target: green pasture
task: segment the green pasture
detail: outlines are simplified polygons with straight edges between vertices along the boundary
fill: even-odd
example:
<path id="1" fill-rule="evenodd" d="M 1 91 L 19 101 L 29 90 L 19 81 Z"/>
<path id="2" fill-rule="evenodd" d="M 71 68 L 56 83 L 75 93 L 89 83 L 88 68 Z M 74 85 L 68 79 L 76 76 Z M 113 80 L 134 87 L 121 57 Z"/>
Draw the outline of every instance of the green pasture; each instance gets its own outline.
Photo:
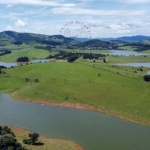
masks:
<path id="1" fill-rule="evenodd" d="M 0 61 L 3 62 L 16 62 L 17 58 L 20 57 L 25 57 L 23 56 L 29 57 L 29 60 L 39 59 L 41 58 L 45 58 L 49 56 L 51 54 L 53 54 L 53 52 L 50 52 L 46 50 L 37 49 L 33 48 L 29 49 L 18 50 L 12 51 L 12 53 L 6 55 L 0 56 Z"/>
<path id="2" fill-rule="evenodd" d="M 139 47 L 133 46 L 119 46 L 118 49 L 123 50 L 133 51 L 137 49 Z"/>

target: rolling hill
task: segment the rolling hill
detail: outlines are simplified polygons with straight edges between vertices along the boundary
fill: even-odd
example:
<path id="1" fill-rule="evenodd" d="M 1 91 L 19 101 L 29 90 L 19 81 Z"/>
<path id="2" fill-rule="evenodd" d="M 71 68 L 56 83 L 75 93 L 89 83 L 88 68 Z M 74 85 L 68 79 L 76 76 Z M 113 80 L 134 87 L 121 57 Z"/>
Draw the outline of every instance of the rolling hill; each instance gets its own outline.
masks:
<path id="1" fill-rule="evenodd" d="M 27 43 L 25 44 L 37 43 L 49 45 L 55 46 L 58 45 L 63 45 L 74 44 L 78 42 L 73 39 L 64 37 L 65 36 L 59 35 L 53 35 L 51 36 L 39 34 L 29 33 L 20 33 L 12 31 L 5 31 L 0 33 L 0 44 L 1 46 L 9 44 L 18 44 Z"/>

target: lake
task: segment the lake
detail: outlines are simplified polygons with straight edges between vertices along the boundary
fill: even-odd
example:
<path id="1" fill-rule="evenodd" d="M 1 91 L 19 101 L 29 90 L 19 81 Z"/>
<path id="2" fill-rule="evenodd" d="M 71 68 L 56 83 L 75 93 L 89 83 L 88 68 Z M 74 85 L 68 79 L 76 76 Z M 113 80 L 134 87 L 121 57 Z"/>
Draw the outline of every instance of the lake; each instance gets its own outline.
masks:
<path id="1" fill-rule="evenodd" d="M 113 65 L 125 66 L 138 67 L 146 67 L 150 68 L 150 62 L 142 62 L 144 63 L 140 62 L 142 63 L 127 63 L 115 64 Z M 150 70 L 146 73 L 150 75 Z"/>
<path id="2" fill-rule="evenodd" d="M 150 70 L 146 73 L 149 75 L 150 75 Z"/>
<path id="3" fill-rule="evenodd" d="M 0 124 L 10 125 L 33 131 L 43 135 L 47 137 L 54 138 L 64 139 L 73 141 L 81 145 L 86 150 L 148 150 L 150 147 L 150 127 L 145 126 L 136 124 L 129 122 L 124 121 L 119 119 L 95 112 L 88 111 L 69 108 L 65 108 L 56 106 L 43 105 L 39 104 L 23 102 L 14 100 L 7 94 L 0 94 Z"/>
<path id="4" fill-rule="evenodd" d="M 109 54 L 121 56 L 134 56 L 132 55 L 136 56 L 140 56 L 147 55 L 149 54 L 146 54 L 138 52 L 133 51 L 119 50 L 111 50 L 110 49 Z"/>
<path id="5" fill-rule="evenodd" d="M 143 67 L 141 66 L 145 67 L 149 67 L 150 69 L 150 62 L 142 62 L 138 63 L 124 63 L 118 64 L 120 63 L 114 65 L 125 66 L 138 67 Z"/>
<path id="6" fill-rule="evenodd" d="M 12 63 L 0 62 L 0 66 L 4 66 L 8 68 L 12 67 L 13 66 L 14 67 L 19 65 L 19 63 Z M 41 62 L 41 63 L 45 62 L 49 62 L 49 59 L 36 59 L 38 60 L 34 60 L 27 63 L 36 63 Z"/>

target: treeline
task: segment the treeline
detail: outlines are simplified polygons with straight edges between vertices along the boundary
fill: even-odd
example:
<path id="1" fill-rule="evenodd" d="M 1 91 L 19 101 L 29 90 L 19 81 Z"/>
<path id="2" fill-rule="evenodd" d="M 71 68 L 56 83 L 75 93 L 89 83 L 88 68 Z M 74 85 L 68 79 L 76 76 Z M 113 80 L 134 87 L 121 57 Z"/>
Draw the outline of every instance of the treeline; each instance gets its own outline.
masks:
<path id="1" fill-rule="evenodd" d="M 139 42 L 136 42 L 132 43 L 128 43 L 123 45 L 126 46 L 131 46 L 137 48 L 134 50 L 138 52 L 148 50 L 150 49 L 150 44 L 147 44 Z"/>
<path id="2" fill-rule="evenodd" d="M 10 54 L 12 52 L 9 50 L 0 50 L 0 56 L 7 55 L 5 54 Z"/>
<path id="3" fill-rule="evenodd" d="M 36 46 L 33 48 L 46 50 L 52 50 L 50 49 L 55 48 L 55 46 L 51 46 L 47 45 L 49 46 Z"/>
<path id="4" fill-rule="evenodd" d="M 19 57 L 18 59 L 17 57 L 17 62 L 28 62 L 29 60 L 29 58 L 27 57 Z"/>
<path id="5" fill-rule="evenodd" d="M 75 53 L 69 52 L 69 53 L 62 51 L 61 50 L 58 54 L 54 55 L 50 55 L 46 58 L 49 59 L 54 58 L 58 60 L 67 60 L 69 62 L 73 62 L 81 56 L 81 54 L 79 53 Z"/>
<path id="6" fill-rule="evenodd" d="M 89 60 L 94 59 L 98 59 L 100 57 L 106 57 L 106 55 L 102 54 L 97 54 L 85 53 L 87 54 L 83 54 L 83 59 L 91 59 Z"/>
<path id="7" fill-rule="evenodd" d="M 69 62 L 73 62 L 80 57 L 83 56 L 83 59 L 91 59 L 89 60 L 94 59 L 99 59 L 99 57 L 103 58 L 107 56 L 104 54 L 99 54 L 85 53 L 70 52 L 68 53 L 64 51 L 59 51 L 59 53 L 55 55 L 50 55 L 46 58 L 49 59 L 50 59 L 54 58 L 58 60 L 67 60 Z"/>

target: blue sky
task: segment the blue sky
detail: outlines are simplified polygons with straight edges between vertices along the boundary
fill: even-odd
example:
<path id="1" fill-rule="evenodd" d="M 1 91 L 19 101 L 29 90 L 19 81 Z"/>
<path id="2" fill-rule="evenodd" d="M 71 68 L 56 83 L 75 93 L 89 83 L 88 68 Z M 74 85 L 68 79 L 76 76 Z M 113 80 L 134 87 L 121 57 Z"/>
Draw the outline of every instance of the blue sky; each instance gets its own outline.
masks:
<path id="1" fill-rule="evenodd" d="M 51 35 L 57 34 L 61 34 L 67 36 L 90 37 L 94 38 L 99 37 L 99 38 L 106 37 L 115 37 L 137 35 L 146 35 L 150 36 L 150 0 L 0 0 L 0 31 L 11 30 L 19 32 L 28 32 L 44 34 Z"/>

